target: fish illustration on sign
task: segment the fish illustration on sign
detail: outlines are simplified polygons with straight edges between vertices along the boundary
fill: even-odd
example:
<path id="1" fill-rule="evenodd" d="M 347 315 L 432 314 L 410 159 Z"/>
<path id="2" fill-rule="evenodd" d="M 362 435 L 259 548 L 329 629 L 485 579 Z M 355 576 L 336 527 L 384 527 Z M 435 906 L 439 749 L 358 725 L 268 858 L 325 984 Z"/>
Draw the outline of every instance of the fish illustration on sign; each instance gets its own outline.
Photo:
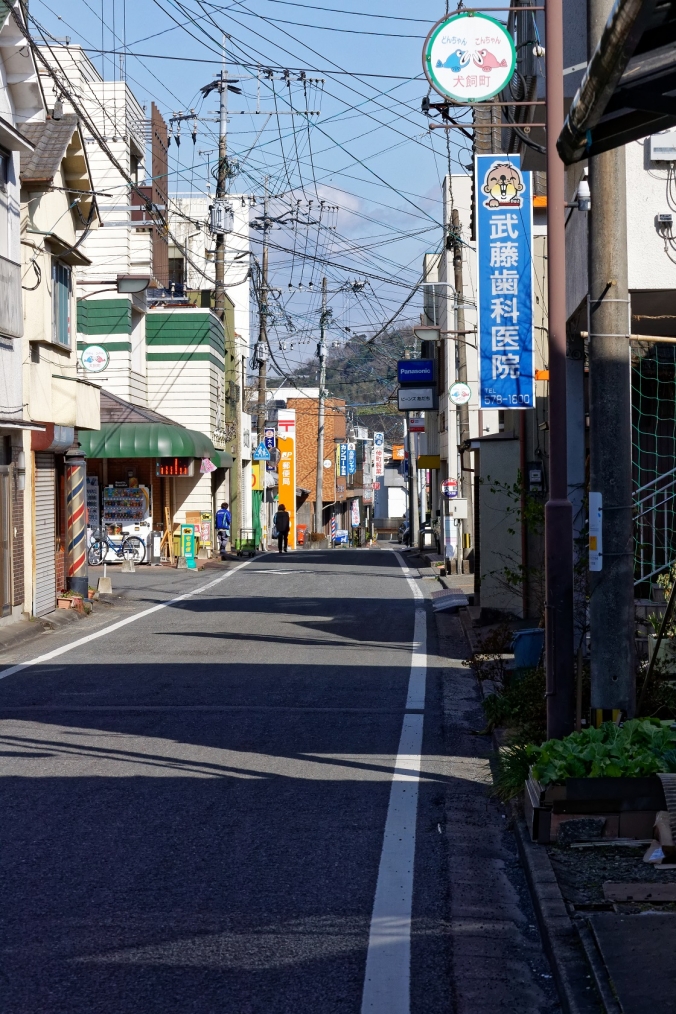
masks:
<path id="1" fill-rule="evenodd" d="M 470 57 L 470 53 L 461 49 L 457 49 L 447 57 L 445 61 L 437 60 L 436 67 L 448 69 L 454 72 L 458 72 L 469 63 Z"/>
<path id="2" fill-rule="evenodd" d="M 498 61 L 494 54 L 485 49 L 480 49 L 473 55 L 473 61 L 475 65 L 485 71 L 490 71 L 496 68 L 507 66 L 507 60 Z"/>

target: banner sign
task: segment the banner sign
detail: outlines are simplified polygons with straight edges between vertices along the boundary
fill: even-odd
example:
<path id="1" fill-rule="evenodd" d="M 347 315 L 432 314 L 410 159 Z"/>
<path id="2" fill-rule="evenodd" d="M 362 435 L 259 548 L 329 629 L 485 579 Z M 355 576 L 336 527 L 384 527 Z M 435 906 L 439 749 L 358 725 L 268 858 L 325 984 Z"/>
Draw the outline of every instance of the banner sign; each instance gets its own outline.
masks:
<path id="1" fill-rule="evenodd" d="M 359 500 L 357 499 L 352 500 L 350 505 L 351 525 L 353 527 L 359 527 L 360 523 L 360 515 Z"/>
<path id="2" fill-rule="evenodd" d="M 278 503 L 283 503 L 290 516 L 290 522 L 288 540 L 289 549 L 296 549 L 296 417 L 295 410 L 280 410 L 278 412 L 278 429 L 277 446 L 280 456 L 278 464 Z"/>
<path id="3" fill-rule="evenodd" d="M 534 407 L 534 378 L 532 280 L 532 212 L 531 173 L 521 173 L 519 155 L 490 155 L 476 155 L 477 233 L 478 289 L 480 368 L 480 407 L 486 409 L 525 409 Z"/>

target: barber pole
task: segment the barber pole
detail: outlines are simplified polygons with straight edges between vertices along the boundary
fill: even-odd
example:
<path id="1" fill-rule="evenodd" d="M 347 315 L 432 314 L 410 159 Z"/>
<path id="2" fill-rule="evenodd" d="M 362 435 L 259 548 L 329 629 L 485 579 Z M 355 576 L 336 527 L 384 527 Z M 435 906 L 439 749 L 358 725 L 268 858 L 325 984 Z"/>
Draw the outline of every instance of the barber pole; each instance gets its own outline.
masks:
<path id="1" fill-rule="evenodd" d="M 68 589 L 80 594 L 86 599 L 88 595 L 88 571 L 87 566 L 85 489 L 86 481 L 86 466 L 84 456 L 78 455 L 66 458 L 66 499 L 68 555 L 67 560 L 67 581 Z"/>

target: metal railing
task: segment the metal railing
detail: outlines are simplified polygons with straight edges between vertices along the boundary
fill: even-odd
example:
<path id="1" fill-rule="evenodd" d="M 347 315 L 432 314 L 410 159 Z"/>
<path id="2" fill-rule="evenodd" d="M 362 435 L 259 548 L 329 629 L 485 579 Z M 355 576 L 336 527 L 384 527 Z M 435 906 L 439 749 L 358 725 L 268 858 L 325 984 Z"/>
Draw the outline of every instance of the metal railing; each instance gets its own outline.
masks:
<path id="1" fill-rule="evenodd" d="M 647 581 L 667 569 L 676 561 L 676 467 L 650 481 L 635 491 L 634 498 L 635 586 Z"/>

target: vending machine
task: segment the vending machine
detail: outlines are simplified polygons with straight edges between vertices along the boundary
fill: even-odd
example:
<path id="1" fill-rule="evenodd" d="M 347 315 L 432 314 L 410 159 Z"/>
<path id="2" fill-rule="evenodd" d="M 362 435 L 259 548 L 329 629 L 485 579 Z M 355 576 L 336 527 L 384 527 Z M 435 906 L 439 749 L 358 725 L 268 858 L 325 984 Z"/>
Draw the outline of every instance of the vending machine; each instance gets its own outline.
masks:
<path id="1" fill-rule="evenodd" d="M 145 562 L 149 563 L 151 558 L 152 511 L 151 490 L 146 486 L 141 485 L 131 487 L 120 483 L 103 487 L 102 506 L 102 524 L 107 526 L 111 539 L 132 535 L 141 538 L 146 547 Z"/>

